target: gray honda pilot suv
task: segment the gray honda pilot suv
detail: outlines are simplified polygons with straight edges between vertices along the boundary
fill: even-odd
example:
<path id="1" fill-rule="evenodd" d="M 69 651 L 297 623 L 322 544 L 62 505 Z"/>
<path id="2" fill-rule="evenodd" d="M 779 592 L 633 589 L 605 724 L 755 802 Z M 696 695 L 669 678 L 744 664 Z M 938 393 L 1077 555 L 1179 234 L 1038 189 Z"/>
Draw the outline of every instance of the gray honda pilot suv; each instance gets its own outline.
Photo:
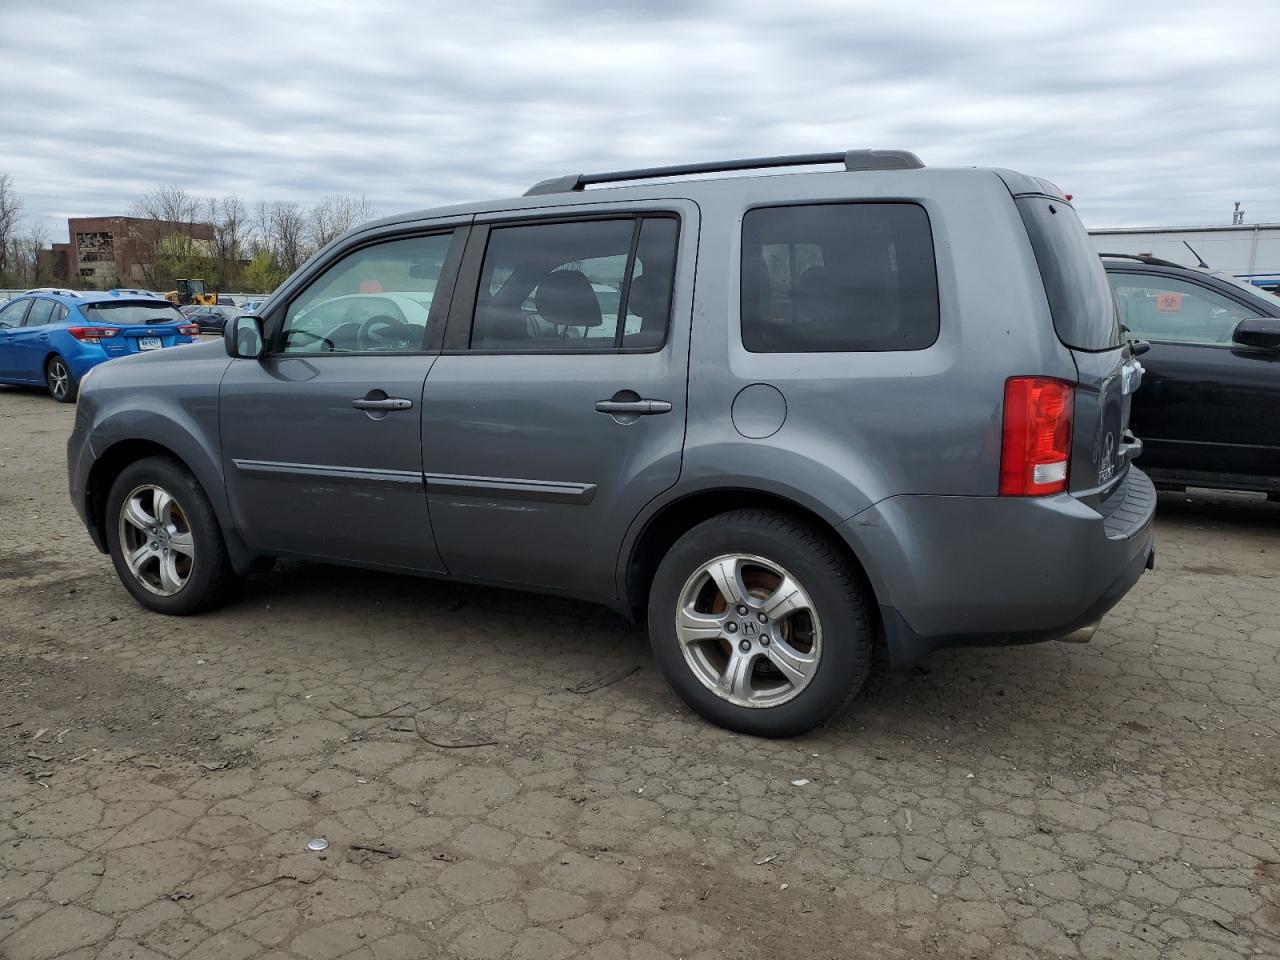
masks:
<path id="1" fill-rule="evenodd" d="M 1070 202 L 1049 182 L 1005 170 L 927 168 L 910 152 L 866 150 L 571 176 L 536 184 L 523 198 L 416 212 L 363 225 L 331 243 L 283 284 L 258 315 L 229 320 L 224 340 L 102 364 L 84 381 L 69 451 L 70 494 L 98 549 L 109 552 L 125 588 L 150 610 L 189 615 L 212 607 L 234 579 L 273 557 L 293 557 L 588 598 L 648 624 L 656 660 L 690 707 L 720 726 L 763 736 L 795 735 L 829 719 L 862 687 L 878 640 L 897 664 L 911 664 L 937 647 L 1087 638 L 1152 561 L 1153 485 L 1130 463 L 1142 447 L 1127 431 L 1130 400 L 1142 374 L 1121 329 L 1103 268 Z"/>

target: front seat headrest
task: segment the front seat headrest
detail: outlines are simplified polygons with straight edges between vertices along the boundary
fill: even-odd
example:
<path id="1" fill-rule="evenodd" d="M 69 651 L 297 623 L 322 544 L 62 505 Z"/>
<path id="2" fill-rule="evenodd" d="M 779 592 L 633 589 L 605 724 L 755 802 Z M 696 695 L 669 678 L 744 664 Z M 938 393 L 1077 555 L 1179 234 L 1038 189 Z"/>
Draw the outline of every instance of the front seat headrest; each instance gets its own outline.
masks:
<path id="1" fill-rule="evenodd" d="M 535 310 L 545 321 L 560 326 L 598 327 L 603 323 L 599 302 L 589 280 L 582 272 L 575 270 L 557 270 L 544 278 L 538 285 L 535 296 Z"/>

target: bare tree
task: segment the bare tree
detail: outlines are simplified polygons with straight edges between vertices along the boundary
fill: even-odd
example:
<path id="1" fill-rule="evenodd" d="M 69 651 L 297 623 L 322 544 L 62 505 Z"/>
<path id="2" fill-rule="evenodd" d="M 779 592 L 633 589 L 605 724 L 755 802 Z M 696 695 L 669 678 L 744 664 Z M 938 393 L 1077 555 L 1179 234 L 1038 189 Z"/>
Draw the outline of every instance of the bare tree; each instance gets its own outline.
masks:
<path id="1" fill-rule="evenodd" d="M 14 248 L 21 222 L 23 205 L 22 200 L 16 193 L 11 175 L 0 173 L 0 283 L 7 283 L 14 278 Z"/>
<path id="2" fill-rule="evenodd" d="M 315 249 L 322 247 L 351 228 L 372 219 L 373 213 L 372 206 L 364 195 L 358 198 L 334 195 L 325 197 L 311 209 L 308 219 L 308 238 Z"/>
<path id="3" fill-rule="evenodd" d="M 212 198 L 207 201 L 208 218 L 213 228 L 213 253 L 216 261 L 219 285 L 223 288 L 234 288 L 238 282 L 249 234 L 249 216 L 247 208 L 240 198 L 228 195 L 220 201 Z"/>
<path id="4" fill-rule="evenodd" d="M 39 270 L 40 253 L 49 247 L 49 232 L 46 223 L 37 220 L 30 223 L 25 236 L 22 239 L 22 262 L 21 266 L 22 284 L 30 286 L 40 286 L 43 279 Z"/>
<path id="5" fill-rule="evenodd" d="M 146 284 L 150 286 L 169 286 L 175 264 L 187 263 L 203 252 L 194 237 L 203 202 L 177 185 L 157 186 L 131 205 L 131 214 L 143 221 L 135 227 L 134 238 L 138 245 L 139 260 Z"/>
<path id="6" fill-rule="evenodd" d="M 270 203 L 260 202 L 256 212 L 257 227 L 262 244 L 270 253 L 275 262 L 283 269 L 286 275 L 291 273 L 306 260 L 310 253 L 307 235 L 307 218 L 301 206 L 294 201 L 274 201 Z"/>

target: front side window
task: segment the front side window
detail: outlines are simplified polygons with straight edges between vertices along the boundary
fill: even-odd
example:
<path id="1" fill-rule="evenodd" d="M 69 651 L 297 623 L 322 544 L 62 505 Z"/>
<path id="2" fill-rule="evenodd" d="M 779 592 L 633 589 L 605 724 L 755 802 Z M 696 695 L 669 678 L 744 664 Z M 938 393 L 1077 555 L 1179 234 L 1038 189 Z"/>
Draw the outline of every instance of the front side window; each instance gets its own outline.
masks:
<path id="1" fill-rule="evenodd" d="M 1108 278 L 1112 286 L 1122 322 L 1134 336 L 1142 340 L 1199 345 L 1230 345 L 1237 324 L 1243 319 L 1260 315 L 1256 312 L 1223 295 L 1192 283 L 1169 277 L 1149 275 L 1110 273 Z"/>
<path id="2" fill-rule="evenodd" d="M 750 209 L 744 217 L 741 274 L 741 333 L 744 346 L 751 352 L 848 352 L 918 350 L 932 345 L 939 333 L 939 314 L 936 269 L 929 220 L 923 208 L 911 203 L 848 203 Z"/>
<path id="3" fill-rule="evenodd" d="M 52 300 L 41 298 L 33 303 L 24 323 L 24 327 L 34 327 L 49 324 L 54 313 L 57 303 Z"/>
<path id="4" fill-rule="evenodd" d="M 325 271 L 288 306 L 280 338 L 280 353 L 416 352 L 423 349 L 437 283 L 440 278 L 453 236 L 453 232 L 387 241 L 355 250 Z"/>
<path id="5" fill-rule="evenodd" d="M 471 338 L 471 349 L 510 352 L 612 351 L 622 349 L 655 349 L 664 344 L 670 311 L 679 221 L 667 215 L 495 227 L 491 230 L 481 271 Z"/>
<path id="6" fill-rule="evenodd" d="M 0 328 L 11 328 L 20 326 L 24 315 L 31 301 L 27 300 L 16 300 L 0 308 Z"/>

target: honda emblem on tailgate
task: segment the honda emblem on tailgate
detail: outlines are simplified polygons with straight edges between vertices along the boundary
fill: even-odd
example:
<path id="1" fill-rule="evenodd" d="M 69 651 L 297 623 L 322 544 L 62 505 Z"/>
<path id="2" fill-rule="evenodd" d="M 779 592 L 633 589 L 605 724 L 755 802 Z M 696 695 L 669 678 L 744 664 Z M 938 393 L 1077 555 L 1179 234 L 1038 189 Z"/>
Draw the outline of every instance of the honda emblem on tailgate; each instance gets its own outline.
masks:
<path id="1" fill-rule="evenodd" d="M 1098 466 L 1098 481 L 1104 484 L 1110 481 L 1114 475 L 1115 466 L 1116 441 L 1114 432 L 1107 432 L 1102 445 L 1101 454 Z"/>

